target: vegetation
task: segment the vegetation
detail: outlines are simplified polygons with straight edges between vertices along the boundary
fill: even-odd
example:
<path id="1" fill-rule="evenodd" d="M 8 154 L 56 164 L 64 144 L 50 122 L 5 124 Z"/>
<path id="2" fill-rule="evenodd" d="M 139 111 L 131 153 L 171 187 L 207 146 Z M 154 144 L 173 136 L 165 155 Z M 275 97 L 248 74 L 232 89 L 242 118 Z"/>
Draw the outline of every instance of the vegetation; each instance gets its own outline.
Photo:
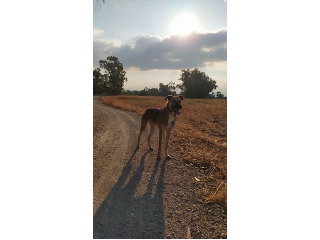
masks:
<path id="1" fill-rule="evenodd" d="M 165 85 L 161 83 L 159 85 L 159 96 L 163 96 L 172 95 L 176 94 L 176 90 L 175 83 L 171 82 L 169 84 Z"/>
<path id="2" fill-rule="evenodd" d="M 124 82 L 128 80 L 125 76 L 126 73 L 123 68 L 123 64 L 119 61 L 117 57 L 113 56 L 109 56 L 106 60 L 101 60 L 99 61 L 100 67 L 104 69 L 106 73 L 102 74 L 100 69 L 98 68 L 94 70 L 93 71 L 93 93 L 95 94 L 99 94 L 103 93 L 108 94 L 117 95 L 123 92 L 123 88 Z"/>
<path id="3" fill-rule="evenodd" d="M 207 98 L 210 92 L 218 87 L 215 80 L 213 80 L 203 72 L 199 71 L 200 70 L 196 68 L 193 70 L 187 69 L 183 69 L 179 79 L 183 82 L 176 87 L 180 88 L 183 91 L 185 96 L 191 98 Z"/>
<path id="4" fill-rule="evenodd" d="M 145 87 L 143 90 L 139 91 L 133 91 L 127 90 L 122 92 L 122 95 L 126 95 L 141 96 L 160 96 L 175 95 L 176 93 L 175 88 L 176 90 L 175 83 L 171 82 L 170 83 L 165 85 L 166 84 L 160 83 L 159 85 L 159 89 L 157 88 L 149 88 Z"/>
<path id="5" fill-rule="evenodd" d="M 226 97 L 219 91 L 218 90 L 216 98 L 219 99 L 225 99 Z"/>
<path id="6" fill-rule="evenodd" d="M 196 68 L 194 70 L 186 69 L 180 70 L 182 71 L 179 79 L 183 82 L 176 86 L 174 82 L 171 82 L 167 84 L 160 83 L 158 88 L 150 88 L 145 87 L 143 90 L 137 91 L 124 90 L 123 87 L 125 81 L 127 80 L 123 65 L 116 56 L 108 56 L 106 60 L 99 60 L 100 67 L 93 70 L 93 94 L 120 95 L 149 96 L 161 96 L 174 95 L 177 93 L 177 89 L 181 89 L 180 95 L 191 98 L 196 98 L 225 99 L 226 97 L 219 91 L 215 94 L 211 91 L 217 88 L 216 81 L 212 79 L 203 72 Z M 102 67 L 105 73 L 103 74 L 100 69 Z"/>
<path id="7" fill-rule="evenodd" d="M 101 94 L 110 92 L 110 87 L 108 81 L 108 74 L 102 74 L 100 68 L 98 68 L 93 70 L 93 94 Z"/>
<path id="8" fill-rule="evenodd" d="M 177 88 L 173 82 L 168 83 L 170 84 L 165 85 L 162 83 L 159 84 L 159 89 L 157 88 L 149 88 L 145 87 L 144 89 L 139 91 L 135 90 L 131 91 L 130 90 L 126 90 L 121 93 L 121 95 L 138 96 L 160 96 L 175 95 L 177 94 L 176 89 Z M 227 97 L 223 95 L 219 90 L 216 94 L 213 92 L 209 94 L 208 95 L 206 98 L 211 99 L 227 99 Z M 184 95 L 183 91 L 182 93 L 181 91 L 180 95 Z"/>
<path id="9" fill-rule="evenodd" d="M 188 99 L 186 98 L 183 103 L 183 108 L 173 131 L 170 141 L 174 143 L 170 145 L 172 155 L 176 155 L 176 159 L 181 159 L 187 163 L 196 166 L 206 173 L 206 177 L 199 180 L 205 183 L 204 188 L 199 190 L 199 194 L 206 203 L 218 202 L 226 204 L 227 200 L 227 99 Z M 142 115 L 147 108 L 152 108 L 156 107 L 160 108 L 164 107 L 165 102 L 163 97 L 137 96 L 116 96 L 112 97 L 102 97 L 102 101 L 107 105 L 135 112 Z"/>

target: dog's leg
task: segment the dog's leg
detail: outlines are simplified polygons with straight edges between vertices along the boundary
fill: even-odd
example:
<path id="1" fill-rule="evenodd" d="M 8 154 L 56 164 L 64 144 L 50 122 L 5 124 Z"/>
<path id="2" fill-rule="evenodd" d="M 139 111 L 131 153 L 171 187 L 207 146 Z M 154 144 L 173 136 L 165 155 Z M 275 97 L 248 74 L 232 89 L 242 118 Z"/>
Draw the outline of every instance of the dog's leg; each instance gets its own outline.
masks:
<path id="1" fill-rule="evenodd" d="M 161 146 L 162 140 L 163 130 L 161 126 L 159 128 L 159 141 L 158 150 L 158 154 L 157 159 L 160 160 L 161 158 Z"/>
<path id="2" fill-rule="evenodd" d="M 150 133 L 148 137 L 148 142 L 150 151 L 151 150 L 153 150 L 153 146 L 152 148 L 151 145 L 150 141 L 153 134 L 155 130 L 155 125 L 153 123 L 149 122 L 150 126 Z"/>
<path id="3" fill-rule="evenodd" d="M 140 132 L 138 139 L 137 149 L 139 149 L 139 147 L 141 136 L 145 129 L 148 122 L 146 115 L 144 114 L 142 117 L 141 121 L 141 125 Z"/>
<path id="4" fill-rule="evenodd" d="M 171 159 L 171 158 L 170 154 L 169 156 L 167 150 L 168 149 L 168 145 L 171 132 L 171 128 L 170 128 L 166 130 L 166 136 L 165 149 L 165 153 L 166 159 Z"/>

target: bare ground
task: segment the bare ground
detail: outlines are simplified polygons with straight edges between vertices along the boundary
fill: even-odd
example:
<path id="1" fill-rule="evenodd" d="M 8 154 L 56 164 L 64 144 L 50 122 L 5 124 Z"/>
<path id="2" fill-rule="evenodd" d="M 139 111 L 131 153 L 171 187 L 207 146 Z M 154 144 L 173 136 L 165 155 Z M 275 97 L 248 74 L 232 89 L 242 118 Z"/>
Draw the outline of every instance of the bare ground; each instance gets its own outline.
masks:
<path id="1" fill-rule="evenodd" d="M 188 227 L 192 238 L 227 238 L 227 217 L 226 209 L 218 204 L 205 205 L 197 193 L 203 186 L 203 182 L 195 180 L 204 176 L 205 172 L 198 168 L 179 160 L 181 156 L 170 151 L 170 142 L 169 146 L 169 152 L 174 159 L 157 161 L 156 157 L 158 133 L 154 135 L 152 140 L 155 151 L 148 151 L 147 140 L 148 130 L 144 133 L 140 149 L 136 150 L 137 139 L 139 132 L 141 117 L 134 113 L 128 112 L 103 105 L 98 98 L 94 98 L 93 105 L 93 142 L 93 162 L 93 238 L 187 238 Z"/>

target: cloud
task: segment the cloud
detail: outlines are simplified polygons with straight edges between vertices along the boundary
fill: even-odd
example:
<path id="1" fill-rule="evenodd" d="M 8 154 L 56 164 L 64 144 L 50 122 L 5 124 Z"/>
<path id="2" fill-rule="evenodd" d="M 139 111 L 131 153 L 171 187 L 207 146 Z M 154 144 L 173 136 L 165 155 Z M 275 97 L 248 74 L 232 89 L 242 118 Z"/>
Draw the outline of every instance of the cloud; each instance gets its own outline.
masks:
<path id="1" fill-rule="evenodd" d="M 188 36 L 173 36 L 163 39 L 159 37 L 149 36 L 141 36 L 137 38 L 131 43 L 123 45 L 117 45 L 110 41 L 98 40 L 94 41 L 94 59 L 95 63 L 111 55 L 117 56 L 124 65 L 125 68 L 139 68 L 140 70 L 161 69 L 177 69 L 201 67 L 205 66 L 209 62 L 219 62 L 227 60 L 227 30 L 223 30 L 215 33 L 194 33 Z"/>
<path id="2" fill-rule="evenodd" d="M 100 29 L 98 29 L 94 28 L 93 30 L 93 34 L 94 38 L 96 36 L 102 35 L 104 32 L 104 30 Z"/>
<path id="3" fill-rule="evenodd" d="M 93 64 L 94 68 L 100 67 L 99 66 L 99 60 L 102 60 L 107 58 L 105 57 L 112 55 L 110 51 L 110 50 L 120 48 L 121 46 L 121 41 L 116 39 L 109 40 L 105 39 L 97 39 L 93 41 L 93 60 L 94 60 Z"/>

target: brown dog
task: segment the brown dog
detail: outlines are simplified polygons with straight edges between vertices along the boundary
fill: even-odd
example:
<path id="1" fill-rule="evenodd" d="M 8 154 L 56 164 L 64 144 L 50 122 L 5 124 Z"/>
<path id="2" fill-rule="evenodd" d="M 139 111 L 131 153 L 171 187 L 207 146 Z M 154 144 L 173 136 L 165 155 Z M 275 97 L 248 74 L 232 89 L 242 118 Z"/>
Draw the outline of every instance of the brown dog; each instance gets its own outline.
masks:
<path id="1" fill-rule="evenodd" d="M 160 159 L 161 157 L 161 145 L 163 133 L 166 132 L 165 152 L 166 158 L 171 159 L 167 152 L 170 135 L 171 131 L 175 124 L 176 116 L 180 114 L 179 109 L 182 109 L 181 101 L 183 100 L 183 96 L 176 96 L 168 95 L 164 100 L 168 100 L 166 106 L 162 109 L 147 109 L 142 117 L 141 124 L 140 134 L 139 135 L 137 148 L 139 148 L 140 140 L 141 136 L 147 125 L 148 122 L 151 128 L 148 138 L 149 149 L 152 150 L 154 149 L 151 146 L 150 141 L 156 127 L 160 128 L 159 129 L 159 139 L 158 154 L 157 158 Z"/>

